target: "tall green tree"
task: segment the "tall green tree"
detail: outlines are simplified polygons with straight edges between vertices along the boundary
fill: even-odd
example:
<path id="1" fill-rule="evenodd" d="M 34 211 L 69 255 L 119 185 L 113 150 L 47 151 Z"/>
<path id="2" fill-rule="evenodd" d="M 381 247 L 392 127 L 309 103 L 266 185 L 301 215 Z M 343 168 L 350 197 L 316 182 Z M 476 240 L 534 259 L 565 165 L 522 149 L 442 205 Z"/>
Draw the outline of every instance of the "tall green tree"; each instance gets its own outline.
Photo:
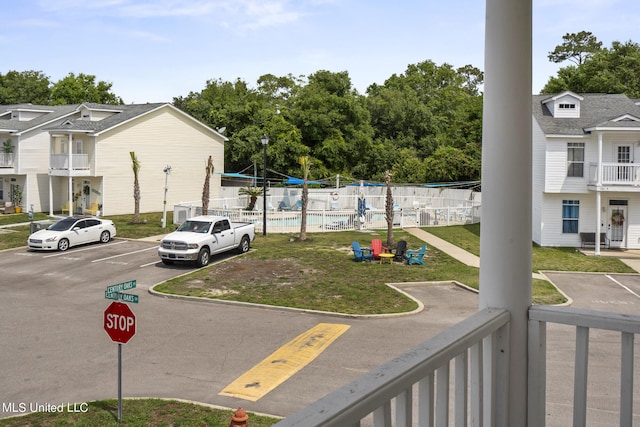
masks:
<path id="1" fill-rule="evenodd" d="M 123 100 L 111 91 L 112 84 L 102 81 L 96 82 L 96 76 L 80 73 L 76 76 L 73 72 L 68 75 L 54 84 L 51 90 L 51 105 L 57 105 L 72 104 L 88 102 L 117 105 L 123 104 Z"/>
<path id="2" fill-rule="evenodd" d="M 13 104 L 28 103 L 44 105 L 48 105 L 51 93 L 49 78 L 43 72 L 30 70 L 21 72 L 15 71 L 9 71 L 4 75 L 0 74 L 0 104 Z"/>
<path id="3" fill-rule="evenodd" d="M 578 66 L 582 64 L 602 48 L 602 42 L 598 41 L 596 37 L 590 32 L 585 31 L 581 31 L 577 33 L 567 33 L 562 37 L 563 43 L 555 47 L 554 51 L 549 52 L 548 58 L 551 62 L 558 63 L 563 62 L 568 60 Z"/>
<path id="4" fill-rule="evenodd" d="M 140 162 L 134 152 L 130 152 L 130 155 L 132 163 L 132 168 L 134 176 L 133 190 L 134 206 L 134 213 L 133 224 L 140 224 L 140 204 L 141 196 L 139 180 Z"/>
<path id="5" fill-rule="evenodd" d="M 310 154 L 332 174 L 347 172 L 361 161 L 362 156 L 370 149 L 373 132 L 370 122 L 370 117 L 363 97 L 352 88 L 351 81 L 347 72 L 333 72 L 322 70 L 309 76 L 307 85 L 299 89 L 289 115 L 289 119 L 301 132 L 303 144 L 309 147 Z"/>
<path id="6" fill-rule="evenodd" d="M 568 90 L 578 93 L 623 93 L 632 98 L 640 98 L 640 44 L 630 41 L 624 42 L 614 41 L 610 48 L 603 48 L 596 52 L 580 65 L 561 68 L 556 76 L 551 78 L 543 88 L 542 93 L 556 93 Z"/>

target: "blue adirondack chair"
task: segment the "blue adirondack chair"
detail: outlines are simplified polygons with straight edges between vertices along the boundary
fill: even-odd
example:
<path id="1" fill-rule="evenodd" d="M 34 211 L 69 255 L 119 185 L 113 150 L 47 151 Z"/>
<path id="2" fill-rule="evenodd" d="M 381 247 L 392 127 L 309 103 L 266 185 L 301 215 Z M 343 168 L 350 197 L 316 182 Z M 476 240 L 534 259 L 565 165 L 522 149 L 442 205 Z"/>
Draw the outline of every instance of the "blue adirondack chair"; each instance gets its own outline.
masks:
<path id="1" fill-rule="evenodd" d="M 423 258 L 426 252 L 427 246 L 425 243 L 419 250 L 407 250 L 405 257 L 408 265 L 415 264 L 424 265 L 424 262 Z"/>
<path id="2" fill-rule="evenodd" d="M 354 253 L 354 261 L 364 262 L 365 261 L 370 261 L 372 260 L 372 256 L 371 249 L 369 248 L 361 248 L 358 242 L 354 241 L 353 243 L 352 241 L 352 249 Z"/>

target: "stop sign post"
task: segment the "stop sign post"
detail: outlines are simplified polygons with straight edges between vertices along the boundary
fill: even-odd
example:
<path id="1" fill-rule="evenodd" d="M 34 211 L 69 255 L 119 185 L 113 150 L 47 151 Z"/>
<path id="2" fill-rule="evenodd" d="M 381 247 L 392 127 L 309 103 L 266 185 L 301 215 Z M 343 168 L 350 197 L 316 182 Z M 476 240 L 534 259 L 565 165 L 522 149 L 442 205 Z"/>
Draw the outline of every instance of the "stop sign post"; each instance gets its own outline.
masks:
<path id="1" fill-rule="evenodd" d="M 136 319 L 135 315 L 131 310 L 128 305 L 120 302 L 112 302 L 104 312 L 104 329 L 113 342 L 125 344 L 136 334 Z"/>
<path id="2" fill-rule="evenodd" d="M 122 344 L 126 344 L 136 333 L 136 317 L 127 304 L 115 301 L 113 301 L 104 312 L 104 331 L 108 334 L 112 341 L 118 343 L 118 423 L 122 422 Z"/>

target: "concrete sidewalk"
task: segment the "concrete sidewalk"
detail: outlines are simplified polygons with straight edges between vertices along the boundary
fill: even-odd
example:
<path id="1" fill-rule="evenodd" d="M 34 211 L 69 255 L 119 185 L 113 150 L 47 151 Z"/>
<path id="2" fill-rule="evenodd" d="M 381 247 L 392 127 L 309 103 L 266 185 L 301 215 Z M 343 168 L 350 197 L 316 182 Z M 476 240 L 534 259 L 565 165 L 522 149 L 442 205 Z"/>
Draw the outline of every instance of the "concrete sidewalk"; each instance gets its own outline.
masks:
<path id="1" fill-rule="evenodd" d="M 404 229 L 409 233 L 444 252 L 466 265 L 479 268 L 480 266 L 480 261 L 479 257 L 464 250 L 446 241 L 419 228 L 412 227 Z M 624 263 L 636 271 L 640 273 L 640 250 L 621 250 L 609 249 L 600 251 L 600 256 L 607 257 L 614 257 L 618 258 Z M 594 256 L 594 250 L 581 250 L 581 252 L 588 256 Z M 533 273 L 534 278 L 546 279 L 542 274 Z"/>
<path id="2" fill-rule="evenodd" d="M 478 268 L 480 267 L 480 258 L 473 254 L 440 238 L 429 233 L 419 228 L 413 227 L 411 228 L 405 228 L 404 231 L 406 231 L 418 238 L 446 253 L 457 260 L 466 265 Z"/>

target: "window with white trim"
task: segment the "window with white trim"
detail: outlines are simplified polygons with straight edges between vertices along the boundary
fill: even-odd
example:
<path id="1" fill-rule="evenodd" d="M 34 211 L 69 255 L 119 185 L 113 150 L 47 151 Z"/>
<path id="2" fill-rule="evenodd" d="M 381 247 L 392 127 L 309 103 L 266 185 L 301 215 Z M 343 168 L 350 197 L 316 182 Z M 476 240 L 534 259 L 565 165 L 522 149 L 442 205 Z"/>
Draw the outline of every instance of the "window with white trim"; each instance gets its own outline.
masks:
<path id="1" fill-rule="evenodd" d="M 581 142 L 568 142 L 567 145 L 567 177 L 584 177 L 584 156 L 585 144 Z"/>
<path id="2" fill-rule="evenodd" d="M 578 233 L 579 227 L 579 200 L 563 200 L 562 205 L 562 233 Z"/>

